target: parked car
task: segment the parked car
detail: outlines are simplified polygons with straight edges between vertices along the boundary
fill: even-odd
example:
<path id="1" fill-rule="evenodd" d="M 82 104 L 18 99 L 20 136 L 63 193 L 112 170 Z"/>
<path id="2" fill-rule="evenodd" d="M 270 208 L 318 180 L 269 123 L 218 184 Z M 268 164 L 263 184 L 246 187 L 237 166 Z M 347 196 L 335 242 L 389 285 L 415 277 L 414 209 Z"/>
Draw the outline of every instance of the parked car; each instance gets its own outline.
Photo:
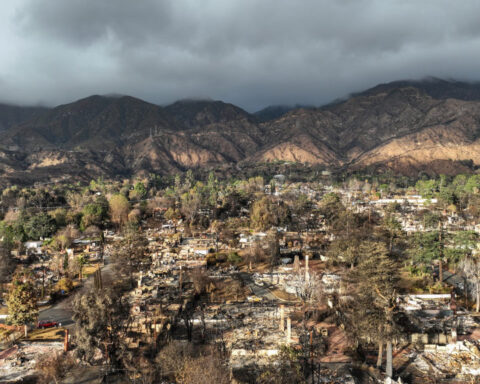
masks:
<path id="1" fill-rule="evenodd" d="M 40 321 L 37 326 L 39 329 L 43 329 L 55 327 L 60 327 L 61 325 L 62 324 L 54 321 Z"/>

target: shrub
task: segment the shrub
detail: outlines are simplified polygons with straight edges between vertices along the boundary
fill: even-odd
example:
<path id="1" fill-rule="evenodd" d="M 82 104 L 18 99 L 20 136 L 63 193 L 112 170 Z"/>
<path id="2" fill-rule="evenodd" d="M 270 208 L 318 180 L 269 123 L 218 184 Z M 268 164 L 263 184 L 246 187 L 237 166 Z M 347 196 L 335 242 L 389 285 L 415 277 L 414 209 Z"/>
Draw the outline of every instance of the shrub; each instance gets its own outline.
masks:
<path id="1" fill-rule="evenodd" d="M 224 253 L 217 253 L 216 255 L 216 259 L 217 263 L 222 263 L 228 260 L 226 259 L 228 258 L 226 254 Z"/>
<path id="2" fill-rule="evenodd" d="M 215 266 L 217 262 L 217 260 L 215 254 L 209 254 L 206 258 L 206 262 L 207 266 Z"/>
<path id="3" fill-rule="evenodd" d="M 46 354 L 42 356 L 38 359 L 35 367 L 39 375 L 39 383 L 47 383 L 58 382 L 67 375 L 70 370 L 74 367 L 75 363 L 74 359 L 70 355 L 66 355 L 59 353 L 55 354 Z"/>
<path id="4" fill-rule="evenodd" d="M 56 286 L 58 292 L 63 290 L 66 293 L 68 293 L 72 291 L 74 287 L 73 285 L 73 281 L 70 279 L 66 277 L 65 277 L 58 281 L 58 282 Z"/>
<path id="5" fill-rule="evenodd" d="M 230 252 L 228 256 L 228 261 L 233 264 L 237 264 L 241 262 L 242 260 L 241 256 L 236 252 Z"/>

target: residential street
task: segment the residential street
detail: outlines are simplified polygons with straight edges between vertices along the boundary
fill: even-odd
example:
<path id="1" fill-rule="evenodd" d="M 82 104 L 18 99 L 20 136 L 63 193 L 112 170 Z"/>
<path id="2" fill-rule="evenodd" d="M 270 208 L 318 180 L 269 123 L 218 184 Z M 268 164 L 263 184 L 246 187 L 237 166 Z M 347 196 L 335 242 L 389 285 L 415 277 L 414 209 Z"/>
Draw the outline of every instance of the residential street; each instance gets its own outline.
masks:
<path id="1" fill-rule="evenodd" d="M 464 279 L 460 275 L 452 273 L 448 271 L 443 271 L 443 282 L 448 284 L 449 285 L 453 286 L 462 292 L 464 291 Z"/>
<path id="2" fill-rule="evenodd" d="M 72 317 L 73 313 L 71 305 L 75 296 L 80 294 L 88 290 L 92 287 L 93 283 L 93 274 L 84 282 L 83 286 L 76 291 L 68 297 L 56 303 L 51 307 L 40 312 L 39 321 L 49 320 L 58 322 L 67 327 L 74 323 Z M 105 264 L 102 268 L 102 273 L 103 277 L 110 277 L 112 272 L 112 264 L 109 263 L 107 257 L 105 260 Z"/>

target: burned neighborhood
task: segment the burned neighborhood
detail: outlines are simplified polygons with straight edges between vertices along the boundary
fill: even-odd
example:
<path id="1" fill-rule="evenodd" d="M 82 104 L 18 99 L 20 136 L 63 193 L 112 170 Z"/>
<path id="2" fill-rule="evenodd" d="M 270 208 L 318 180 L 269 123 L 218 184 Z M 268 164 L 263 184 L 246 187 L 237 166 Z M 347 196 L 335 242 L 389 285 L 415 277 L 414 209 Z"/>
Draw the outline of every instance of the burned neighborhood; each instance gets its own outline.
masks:
<path id="1" fill-rule="evenodd" d="M 417 182 L 409 185 L 394 179 L 387 184 L 353 175 L 343 182 L 324 175 L 317 181 L 293 182 L 283 175 L 268 180 L 258 177 L 232 182 L 221 181 L 212 172 L 204 183 L 189 172 L 169 184 L 157 186 L 152 179 L 118 182 L 94 181 L 82 188 L 63 184 L 25 189 L 8 188 L 3 191 L 2 252 L 3 263 L 2 350 L 0 357 L 0 370 L 3 381 L 54 380 L 73 383 L 81 376 L 109 382 L 159 382 L 318 383 L 433 382 L 455 382 L 473 380 L 480 372 L 480 332 L 478 325 L 478 218 L 476 209 L 478 176 Z M 454 205 L 444 198 L 451 193 L 463 201 Z M 40 204 L 58 206 L 44 210 Z"/>

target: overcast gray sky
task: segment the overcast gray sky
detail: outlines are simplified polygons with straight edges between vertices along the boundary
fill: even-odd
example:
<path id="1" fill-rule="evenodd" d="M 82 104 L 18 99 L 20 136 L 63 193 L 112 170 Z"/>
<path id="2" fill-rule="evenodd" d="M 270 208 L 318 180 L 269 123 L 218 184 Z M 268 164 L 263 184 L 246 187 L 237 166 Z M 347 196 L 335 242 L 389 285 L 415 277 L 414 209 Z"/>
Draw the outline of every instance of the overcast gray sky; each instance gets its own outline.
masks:
<path id="1" fill-rule="evenodd" d="M 199 98 L 208 97 L 233 103 L 252 111 L 271 104 L 291 104 L 300 103 L 318 105 L 383 82 L 432 76 L 465 80 L 480 80 L 480 0 L 447 1 L 436 0 L 145 0 L 1 0 L 0 5 L 0 100 L 15 103 L 56 105 L 94 94 L 116 93 L 133 95 L 158 104 L 166 104 L 182 98 Z"/>

